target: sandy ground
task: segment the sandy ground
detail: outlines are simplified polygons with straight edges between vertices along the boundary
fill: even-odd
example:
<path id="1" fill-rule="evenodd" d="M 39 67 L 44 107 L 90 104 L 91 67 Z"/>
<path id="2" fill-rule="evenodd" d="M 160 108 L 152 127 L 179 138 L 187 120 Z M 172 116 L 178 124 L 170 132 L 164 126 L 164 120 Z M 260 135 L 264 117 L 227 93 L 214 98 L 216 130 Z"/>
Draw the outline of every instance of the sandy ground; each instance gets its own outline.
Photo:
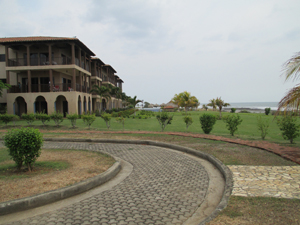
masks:
<path id="1" fill-rule="evenodd" d="M 26 197 L 53 190 L 63 187 L 68 186 L 99 174 L 105 171 L 114 163 L 114 159 L 110 157 L 104 156 L 94 152 L 82 151 L 76 151 L 46 150 L 42 150 L 42 154 L 38 159 L 38 161 L 64 161 L 69 163 L 69 168 L 60 171 L 52 169 L 48 169 L 41 171 L 34 170 L 32 174 L 28 172 L 23 172 L 22 175 L 29 175 L 29 177 L 14 179 L 9 178 L 7 179 L 0 179 L 0 202 Z M 7 161 L 0 164 L 9 163 L 13 163 L 13 161 Z"/>

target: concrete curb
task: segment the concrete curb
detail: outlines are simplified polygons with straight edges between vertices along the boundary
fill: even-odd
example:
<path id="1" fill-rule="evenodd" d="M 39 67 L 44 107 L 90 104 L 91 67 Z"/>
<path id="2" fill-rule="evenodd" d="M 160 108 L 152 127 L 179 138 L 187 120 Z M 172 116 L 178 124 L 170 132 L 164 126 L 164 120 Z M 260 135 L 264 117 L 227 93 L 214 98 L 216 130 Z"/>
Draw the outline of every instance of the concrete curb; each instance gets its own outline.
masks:
<path id="1" fill-rule="evenodd" d="M 231 194 L 233 189 L 233 177 L 232 173 L 228 167 L 226 166 L 219 160 L 213 156 L 193 149 L 177 145 L 160 142 L 151 141 L 137 140 L 125 140 L 103 139 L 71 139 L 49 138 L 45 138 L 44 141 L 75 142 L 81 142 L 102 143 L 106 143 L 129 144 L 133 144 L 148 145 L 167 148 L 187 153 L 204 159 L 213 164 L 217 168 L 218 168 L 222 175 L 225 181 L 225 185 L 223 195 L 219 204 L 216 208 L 205 220 L 200 223 L 201 225 L 207 223 L 218 215 L 220 211 L 222 211 L 227 205 Z"/>
<path id="2" fill-rule="evenodd" d="M 117 175 L 121 169 L 120 161 L 116 161 L 108 170 L 101 174 L 83 181 L 78 183 L 71 186 L 58 189 L 40 194 L 33 196 L 28 197 L 10 201 L 4 202 L 0 204 L 0 215 L 4 215 L 8 214 L 22 211 L 41 206 L 71 197 L 84 192 L 101 185 L 108 181 Z"/>

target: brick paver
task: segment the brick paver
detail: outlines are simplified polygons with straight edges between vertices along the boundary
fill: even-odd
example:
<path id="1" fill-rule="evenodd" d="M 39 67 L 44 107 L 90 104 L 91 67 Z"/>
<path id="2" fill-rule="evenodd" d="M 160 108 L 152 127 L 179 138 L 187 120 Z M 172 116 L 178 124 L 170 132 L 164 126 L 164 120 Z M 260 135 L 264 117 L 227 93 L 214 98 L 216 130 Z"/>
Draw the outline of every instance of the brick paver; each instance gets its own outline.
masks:
<path id="1" fill-rule="evenodd" d="M 189 218 L 204 200 L 208 188 L 209 180 L 207 172 L 199 162 L 179 152 L 168 151 L 163 148 L 145 145 L 119 144 L 104 144 L 45 142 L 44 148 L 86 149 L 105 152 L 123 159 L 133 165 L 133 172 L 123 181 L 110 190 L 58 210 L 23 220 L 11 223 L 12 224 L 60 224 L 64 225 L 69 224 L 176 224 L 181 224 Z"/>

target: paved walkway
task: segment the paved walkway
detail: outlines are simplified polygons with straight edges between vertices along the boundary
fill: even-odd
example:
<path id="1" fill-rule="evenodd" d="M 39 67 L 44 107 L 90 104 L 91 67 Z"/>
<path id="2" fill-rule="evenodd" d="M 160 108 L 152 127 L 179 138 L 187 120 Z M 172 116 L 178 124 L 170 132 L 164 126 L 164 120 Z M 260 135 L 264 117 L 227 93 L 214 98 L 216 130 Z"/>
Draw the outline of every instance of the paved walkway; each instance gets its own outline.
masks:
<path id="1" fill-rule="evenodd" d="M 109 190 L 63 208 L 29 218 L 27 218 L 6 224 L 37 224 L 42 225 L 61 224 L 65 225 L 70 224 L 176 224 L 183 224 L 191 217 L 205 200 L 209 186 L 209 173 L 202 164 L 196 159 L 181 152 L 177 152 L 154 146 L 126 144 L 80 143 L 45 142 L 44 148 L 86 149 L 105 152 L 118 157 L 132 164 L 133 170 L 131 174 L 119 184 Z"/>
<path id="2" fill-rule="evenodd" d="M 292 198 L 300 199 L 300 166 L 228 166 L 233 173 L 234 185 L 232 195 L 241 196 L 252 197 L 256 197 L 260 196 L 267 197 Z"/>

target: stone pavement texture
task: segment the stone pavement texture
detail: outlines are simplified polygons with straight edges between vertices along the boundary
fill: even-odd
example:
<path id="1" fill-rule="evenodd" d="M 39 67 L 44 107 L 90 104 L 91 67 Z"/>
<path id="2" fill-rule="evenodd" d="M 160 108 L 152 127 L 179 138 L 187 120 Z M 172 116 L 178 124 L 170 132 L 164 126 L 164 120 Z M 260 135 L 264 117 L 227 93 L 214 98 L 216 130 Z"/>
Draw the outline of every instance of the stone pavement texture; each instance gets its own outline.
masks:
<path id="1" fill-rule="evenodd" d="M 237 196 L 256 197 L 260 196 L 267 197 L 292 198 L 300 199 L 300 166 L 228 166 L 233 173 L 234 185 L 233 189 L 232 194 Z"/>
<path id="2" fill-rule="evenodd" d="M 209 178 L 206 170 L 198 161 L 182 153 L 162 150 L 162 148 L 144 145 L 122 144 L 102 144 L 51 142 L 45 142 L 44 148 L 86 149 L 105 152 L 123 159 L 133 165 L 133 170 L 131 174 L 119 184 L 107 191 L 66 207 L 30 218 L 8 224 L 36 224 L 43 225 L 60 224 L 64 225 L 71 224 L 176 224 L 182 224 L 193 214 L 203 201 L 206 195 L 209 184 Z"/>

